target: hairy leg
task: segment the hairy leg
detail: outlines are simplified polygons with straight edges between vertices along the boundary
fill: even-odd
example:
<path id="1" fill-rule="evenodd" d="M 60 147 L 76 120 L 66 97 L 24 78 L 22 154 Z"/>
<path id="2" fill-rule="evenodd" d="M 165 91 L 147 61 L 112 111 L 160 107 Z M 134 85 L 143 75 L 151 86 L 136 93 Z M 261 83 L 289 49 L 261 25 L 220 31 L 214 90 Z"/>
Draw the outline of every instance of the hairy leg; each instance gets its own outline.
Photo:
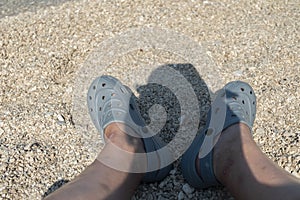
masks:
<path id="1" fill-rule="evenodd" d="M 236 124 L 229 127 L 223 131 L 219 140 L 214 148 L 214 169 L 217 179 L 228 188 L 232 195 L 238 199 L 270 199 L 274 200 L 279 199 L 300 199 L 300 181 L 278 166 L 263 154 L 253 139 L 249 128 L 241 122 L 240 124 Z"/>
<path id="2" fill-rule="evenodd" d="M 124 160 L 124 156 L 118 152 L 114 151 L 114 146 L 118 146 L 121 149 L 133 153 L 144 153 L 144 148 L 142 140 L 128 135 L 122 130 L 132 130 L 120 123 L 114 123 L 105 128 L 105 135 L 107 139 L 107 142 L 96 160 L 89 166 L 77 177 L 72 181 L 51 194 L 46 198 L 47 200 L 62 199 L 68 199 L 72 200 L 81 199 L 130 199 L 143 177 L 143 174 L 123 172 L 107 166 L 98 160 L 107 158 L 112 160 L 115 163 L 120 163 L 120 165 L 127 165 L 129 166 L 135 164 L 135 158 L 126 156 Z M 145 163 L 147 162 L 145 157 Z"/>

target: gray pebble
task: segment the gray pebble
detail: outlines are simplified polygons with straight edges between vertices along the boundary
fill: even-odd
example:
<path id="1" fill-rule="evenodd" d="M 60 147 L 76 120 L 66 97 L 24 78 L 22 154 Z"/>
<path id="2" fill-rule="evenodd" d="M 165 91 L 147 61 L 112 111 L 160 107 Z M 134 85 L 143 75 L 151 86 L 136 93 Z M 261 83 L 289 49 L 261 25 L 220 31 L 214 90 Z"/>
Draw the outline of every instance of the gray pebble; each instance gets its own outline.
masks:
<path id="1" fill-rule="evenodd" d="M 181 200 L 185 199 L 185 193 L 184 195 L 183 191 L 180 191 L 178 195 L 178 198 L 176 199 Z"/>
<path id="2" fill-rule="evenodd" d="M 183 185 L 182 190 L 188 195 L 194 192 L 195 189 L 189 186 L 190 185 L 186 183 L 186 184 Z"/>

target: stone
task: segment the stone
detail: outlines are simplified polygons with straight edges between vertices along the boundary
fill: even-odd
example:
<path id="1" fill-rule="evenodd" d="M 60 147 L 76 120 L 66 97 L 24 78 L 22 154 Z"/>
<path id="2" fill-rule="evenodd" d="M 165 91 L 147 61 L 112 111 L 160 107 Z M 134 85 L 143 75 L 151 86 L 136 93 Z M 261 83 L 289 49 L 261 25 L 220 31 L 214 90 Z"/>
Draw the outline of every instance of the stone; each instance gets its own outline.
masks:
<path id="1" fill-rule="evenodd" d="M 243 76 L 243 70 L 238 70 L 233 72 L 234 76 L 241 77 L 239 76 Z"/>
<path id="2" fill-rule="evenodd" d="M 176 169 L 174 169 L 170 171 L 171 176 L 172 175 L 175 175 L 176 171 Z"/>
<path id="3" fill-rule="evenodd" d="M 163 188 L 166 184 L 167 182 L 166 181 L 162 181 L 159 185 L 159 188 Z"/>
<path id="4" fill-rule="evenodd" d="M 160 196 L 156 199 L 159 200 L 168 200 L 168 199 L 162 196 Z"/>
<path id="5" fill-rule="evenodd" d="M 186 184 L 183 185 L 182 190 L 188 195 L 194 192 L 195 189 L 190 186 L 190 185 L 186 183 Z"/>
<path id="6" fill-rule="evenodd" d="M 57 114 L 57 119 L 59 124 L 61 124 L 65 123 L 65 119 L 63 115 L 59 114 Z"/>
<path id="7" fill-rule="evenodd" d="M 264 129 L 262 128 L 257 128 L 257 131 L 256 129 L 255 134 L 259 135 L 264 136 Z"/>
<path id="8" fill-rule="evenodd" d="M 181 200 L 185 199 L 185 195 L 183 191 L 180 191 L 178 195 L 178 198 L 176 199 Z"/>
<path id="9" fill-rule="evenodd" d="M 154 200 L 154 198 L 152 194 L 150 193 L 148 194 L 147 195 L 146 200 Z"/>

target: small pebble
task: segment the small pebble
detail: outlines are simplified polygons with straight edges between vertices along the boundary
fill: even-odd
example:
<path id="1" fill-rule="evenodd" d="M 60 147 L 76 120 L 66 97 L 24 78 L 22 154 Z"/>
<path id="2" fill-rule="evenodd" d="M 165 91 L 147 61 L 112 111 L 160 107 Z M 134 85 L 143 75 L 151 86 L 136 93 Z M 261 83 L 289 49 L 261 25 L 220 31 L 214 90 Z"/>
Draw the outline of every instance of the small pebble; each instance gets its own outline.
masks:
<path id="1" fill-rule="evenodd" d="M 159 188 L 163 188 L 166 184 L 167 182 L 166 181 L 162 181 L 159 185 Z"/>
<path id="2" fill-rule="evenodd" d="M 174 175 L 176 173 L 176 169 L 174 169 L 170 171 L 170 174 Z"/>
<path id="3" fill-rule="evenodd" d="M 238 70 L 233 72 L 234 75 L 239 77 L 243 75 L 243 70 Z"/>
<path id="4" fill-rule="evenodd" d="M 65 121 L 65 119 L 63 115 L 59 114 L 58 113 L 57 118 L 58 122 L 60 123 L 64 123 Z"/>
<path id="5" fill-rule="evenodd" d="M 146 200 L 154 200 L 154 198 L 152 194 L 150 193 L 148 194 L 147 195 Z"/>
<path id="6" fill-rule="evenodd" d="M 36 91 L 37 87 L 35 86 L 31 88 L 27 91 L 30 92 L 28 93 Z"/>
<path id="7" fill-rule="evenodd" d="M 157 200 L 168 200 L 168 199 L 162 196 L 159 196 Z"/>
<path id="8" fill-rule="evenodd" d="M 264 135 L 264 129 L 262 128 L 258 128 L 255 132 L 255 134 L 262 136 Z"/>
<path id="9" fill-rule="evenodd" d="M 195 189 L 189 186 L 190 185 L 186 183 L 186 184 L 183 185 L 182 190 L 188 195 L 194 192 Z"/>
<path id="10" fill-rule="evenodd" d="M 185 195 L 183 191 L 180 191 L 178 195 L 178 198 L 176 199 L 181 200 L 185 199 Z"/>

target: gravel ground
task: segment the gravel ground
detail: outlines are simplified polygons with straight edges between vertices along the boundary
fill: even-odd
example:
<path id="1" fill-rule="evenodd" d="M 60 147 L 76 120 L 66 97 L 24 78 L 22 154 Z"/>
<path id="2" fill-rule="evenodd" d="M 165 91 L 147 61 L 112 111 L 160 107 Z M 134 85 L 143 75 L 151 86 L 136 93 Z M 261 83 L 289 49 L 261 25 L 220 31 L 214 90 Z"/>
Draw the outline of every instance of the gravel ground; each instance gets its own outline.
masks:
<path id="1" fill-rule="evenodd" d="M 93 80 L 83 80 L 82 77 L 98 76 L 104 73 L 113 75 L 119 78 L 144 98 L 141 98 L 141 107 L 146 119 L 148 104 L 167 102 L 170 97 L 166 91 L 162 101 L 154 98 L 157 93 L 143 86 L 159 66 L 166 64 L 189 63 L 188 55 L 193 53 L 194 47 L 183 47 L 184 52 L 178 53 L 178 47 L 168 43 L 168 50 L 155 46 L 156 41 L 147 42 L 153 46 L 142 49 L 134 49 L 121 54 L 121 43 L 113 43 L 114 48 L 119 49 L 118 58 L 108 53 L 109 60 L 104 66 L 90 70 L 92 56 L 105 51 L 108 47 L 103 48 L 103 42 L 133 28 L 156 27 L 174 31 L 191 39 L 205 49 L 202 53 L 209 59 L 223 82 L 239 79 L 250 83 L 256 92 L 258 99 L 258 109 L 256 122 L 254 128 L 254 138 L 263 151 L 276 163 L 295 176 L 300 177 L 300 124 L 300 91 L 299 87 L 300 71 L 299 47 L 300 41 L 299 27 L 300 9 L 299 1 L 235 1 L 231 0 L 219 1 L 190 1 L 186 2 L 172 1 L 87 1 L 68 1 L 62 4 L 54 3 L 44 6 L 40 3 L 33 9 L 16 8 L 16 12 L 10 12 L 14 8 L 4 2 L 1 6 L 0 29 L 0 81 L 1 85 L 0 114 L 0 195 L 2 199 L 40 199 L 76 176 L 93 161 L 102 144 L 94 128 L 89 128 L 86 110 L 81 112 L 80 102 L 84 100 L 88 83 Z M 160 183 L 142 184 L 132 199 L 233 199 L 225 188 L 215 188 L 203 190 L 194 190 L 183 180 L 177 160 L 174 168 L 166 179 Z M 204 82 L 190 78 L 193 72 L 189 72 L 185 75 L 192 84 L 209 83 L 209 78 L 199 65 L 192 63 Z M 203 95 L 199 101 L 202 117 L 207 109 L 209 98 L 201 88 L 194 93 Z M 171 118 L 161 133 L 172 133 L 177 126 L 178 120 Z M 176 105 L 166 104 L 166 110 L 177 117 Z M 164 41 L 164 34 L 156 37 Z M 152 94 L 149 99 L 141 94 Z M 106 63 L 98 60 L 93 64 Z M 200 126 L 204 126 L 204 121 L 200 120 Z M 178 42 L 185 40 L 179 37 Z M 128 47 L 133 43 L 125 43 Z M 171 139 L 166 135 L 165 140 Z"/>

